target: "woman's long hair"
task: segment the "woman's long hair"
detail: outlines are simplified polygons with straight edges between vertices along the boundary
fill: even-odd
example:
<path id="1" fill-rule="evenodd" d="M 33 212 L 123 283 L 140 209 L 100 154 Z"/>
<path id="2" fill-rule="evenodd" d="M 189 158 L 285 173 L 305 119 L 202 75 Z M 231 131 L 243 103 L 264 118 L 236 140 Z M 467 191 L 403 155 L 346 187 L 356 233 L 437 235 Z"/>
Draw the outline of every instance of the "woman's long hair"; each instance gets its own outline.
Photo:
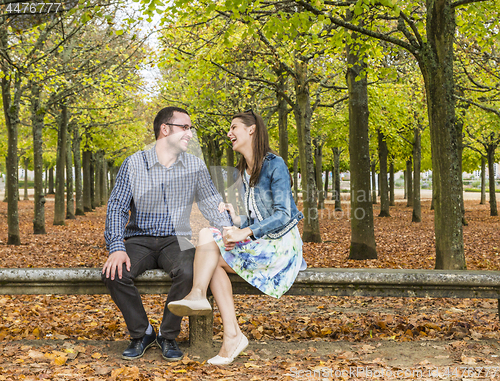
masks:
<path id="1" fill-rule="evenodd" d="M 273 152 L 270 147 L 267 129 L 261 116 L 250 110 L 234 115 L 232 119 L 240 119 L 245 126 L 249 127 L 255 125 L 255 131 L 253 137 L 252 147 L 254 158 L 253 168 L 250 168 L 251 174 L 249 184 L 250 187 L 255 186 L 259 179 L 262 166 L 265 157 L 268 152 Z M 237 166 L 237 168 L 243 177 L 247 166 L 246 160 L 242 154 Z"/>

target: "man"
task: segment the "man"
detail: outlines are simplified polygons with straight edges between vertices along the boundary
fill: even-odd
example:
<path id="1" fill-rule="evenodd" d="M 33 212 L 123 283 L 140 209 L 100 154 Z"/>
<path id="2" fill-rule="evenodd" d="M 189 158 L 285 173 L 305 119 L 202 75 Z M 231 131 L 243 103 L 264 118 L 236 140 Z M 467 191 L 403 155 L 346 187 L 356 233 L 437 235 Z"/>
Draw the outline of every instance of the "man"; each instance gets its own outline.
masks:
<path id="1" fill-rule="evenodd" d="M 175 340 L 179 333 L 182 318 L 174 315 L 166 308 L 169 302 L 181 299 L 188 294 L 192 286 L 192 266 L 195 250 L 189 239 L 191 235 L 189 220 L 192 203 L 196 200 L 201 211 L 211 224 L 220 228 L 231 225 L 227 213 L 220 214 L 217 208 L 222 199 L 216 189 L 202 160 L 185 152 L 193 135 L 190 117 L 185 110 L 175 107 L 166 107 L 159 112 L 154 121 L 156 144 L 152 149 L 135 153 L 124 161 L 117 176 L 115 186 L 108 200 L 105 234 L 109 257 L 102 270 L 102 278 L 109 290 L 112 298 L 122 313 L 132 340 L 121 356 L 125 359 L 134 359 L 142 357 L 146 350 L 156 342 L 162 351 L 162 356 L 169 361 L 178 361 L 184 356 Z M 155 268 L 163 268 L 172 278 L 172 286 L 168 295 L 158 336 L 149 322 L 138 291 L 133 280 L 143 272 Z"/>

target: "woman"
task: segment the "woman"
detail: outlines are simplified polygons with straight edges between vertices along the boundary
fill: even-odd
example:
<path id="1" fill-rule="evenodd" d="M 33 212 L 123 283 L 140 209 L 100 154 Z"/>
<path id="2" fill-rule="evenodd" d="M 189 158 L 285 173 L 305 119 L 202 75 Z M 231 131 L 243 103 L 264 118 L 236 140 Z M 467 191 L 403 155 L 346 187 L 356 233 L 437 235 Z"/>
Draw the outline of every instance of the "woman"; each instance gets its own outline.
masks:
<path id="1" fill-rule="evenodd" d="M 206 297 L 207 289 L 209 284 L 220 311 L 224 329 L 222 346 L 217 356 L 208 360 L 209 364 L 222 365 L 231 363 L 248 345 L 248 340 L 240 330 L 235 313 L 231 283 L 226 273 L 235 273 L 266 294 L 278 298 L 282 296 L 292 285 L 302 265 L 302 241 L 296 224 L 304 217 L 298 210 L 293 200 L 288 169 L 282 158 L 271 152 L 267 130 L 261 117 L 251 111 L 234 115 L 228 135 L 235 151 L 242 153 L 238 168 L 241 177 L 246 215 L 237 216 L 232 205 L 223 203 L 219 207 L 219 211 L 229 210 L 235 226 L 224 228 L 223 237 L 217 229 L 202 229 L 194 261 L 194 277 L 192 290 L 184 299 L 167 304 L 170 311 L 179 316 L 209 314 L 212 309 Z"/>

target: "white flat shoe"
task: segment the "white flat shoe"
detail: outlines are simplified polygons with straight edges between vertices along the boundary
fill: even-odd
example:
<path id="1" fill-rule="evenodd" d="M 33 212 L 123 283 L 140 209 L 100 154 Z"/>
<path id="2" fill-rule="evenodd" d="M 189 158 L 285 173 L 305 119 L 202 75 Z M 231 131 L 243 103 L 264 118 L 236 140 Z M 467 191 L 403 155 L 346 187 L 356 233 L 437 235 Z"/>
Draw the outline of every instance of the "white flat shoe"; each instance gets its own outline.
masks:
<path id="1" fill-rule="evenodd" d="M 207 361 L 208 364 L 215 365 L 227 365 L 233 362 L 236 357 L 247 347 L 249 343 L 247 338 L 246 336 L 242 334 L 242 337 L 238 345 L 231 356 L 232 357 L 222 357 L 218 355 L 208 360 Z"/>
<path id="2" fill-rule="evenodd" d="M 175 315 L 179 316 L 183 316 L 206 315 L 212 313 L 212 307 L 207 299 L 194 300 L 190 300 L 182 299 L 182 300 L 170 302 L 168 305 L 168 309 Z"/>

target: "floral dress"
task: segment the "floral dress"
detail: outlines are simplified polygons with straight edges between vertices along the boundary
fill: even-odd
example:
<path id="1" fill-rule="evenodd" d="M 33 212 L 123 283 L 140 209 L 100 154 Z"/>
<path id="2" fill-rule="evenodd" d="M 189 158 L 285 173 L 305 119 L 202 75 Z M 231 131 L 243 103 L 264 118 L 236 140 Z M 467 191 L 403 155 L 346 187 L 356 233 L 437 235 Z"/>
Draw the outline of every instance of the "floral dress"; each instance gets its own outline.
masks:
<path id="1" fill-rule="evenodd" d="M 219 247 L 222 257 L 231 268 L 241 277 L 246 281 L 267 295 L 278 298 L 289 290 L 296 278 L 302 264 L 302 242 L 299 231 L 297 226 L 296 226 L 279 239 L 271 239 L 261 238 L 254 241 L 250 240 L 238 242 L 231 251 L 225 251 L 221 233 L 218 229 L 212 228 L 213 237 Z"/>
<path id="2" fill-rule="evenodd" d="M 295 280 L 299 271 L 305 268 L 305 263 L 302 258 L 302 242 L 297 225 L 279 239 L 273 239 L 262 237 L 256 240 L 248 240 L 236 243 L 235 247 L 230 251 L 226 251 L 220 231 L 212 227 L 213 238 L 219 247 L 222 257 L 235 272 L 246 281 L 267 295 L 278 298 L 288 291 Z M 247 201 L 246 208 L 250 216 L 254 217 L 254 211 L 249 202 L 249 197 L 244 197 Z M 250 176 L 245 173 L 247 180 L 247 184 Z"/>

